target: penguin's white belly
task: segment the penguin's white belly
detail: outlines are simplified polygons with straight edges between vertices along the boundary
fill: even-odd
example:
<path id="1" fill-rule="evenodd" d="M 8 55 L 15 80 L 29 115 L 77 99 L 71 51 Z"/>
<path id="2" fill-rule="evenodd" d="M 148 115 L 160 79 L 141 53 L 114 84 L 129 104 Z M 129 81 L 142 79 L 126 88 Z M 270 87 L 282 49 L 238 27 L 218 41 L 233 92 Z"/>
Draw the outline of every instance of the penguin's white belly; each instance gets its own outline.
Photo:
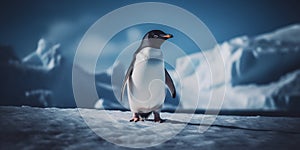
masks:
<path id="1" fill-rule="evenodd" d="M 132 112 L 145 112 L 143 113 L 154 111 L 159 111 L 163 104 L 165 97 L 165 75 L 163 58 L 161 50 L 157 49 L 148 48 L 144 48 L 141 52 L 136 55 L 136 59 L 132 75 L 127 85 L 127 89 L 130 108 Z"/>

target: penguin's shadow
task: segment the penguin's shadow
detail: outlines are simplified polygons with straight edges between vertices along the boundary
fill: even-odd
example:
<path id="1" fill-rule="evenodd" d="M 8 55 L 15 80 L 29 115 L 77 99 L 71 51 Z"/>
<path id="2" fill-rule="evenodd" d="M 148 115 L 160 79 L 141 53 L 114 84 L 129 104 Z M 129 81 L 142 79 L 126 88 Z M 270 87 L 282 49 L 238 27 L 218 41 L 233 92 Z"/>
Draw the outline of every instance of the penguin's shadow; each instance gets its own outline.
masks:
<path id="1" fill-rule="evenodd" d="M 187 122 L 174 120 L 168 119 L 162 119 L 162 122 L 160 123 L 164 123 L 177 124 L 182 124 L 189 125 L 200 126 L 198 125 L 205 126 L 209 126 L 205 124 L 195 123 Z M 154 119 L 147 119 L 144 121 L 150 121 L 154 122 Z"/>
<path id="2" fill-rule="evenodd" d="M 165 123 L 177 124 L 181 124 L 190 125 L 198 126 L 201 124 L 199 123 L 194 123 L 181 121 L 168 119 L 165 119 L 164 122 Z M 200 125 L 204 125 L 206 124 L 202 124 Z"/>
<path id="3" fill-rule="evenodd" d="M 167 119 L 163 119 L 162 123 L 179 124 L 189 125 L 194 126 L 199 126 L 216 127 L 220 128 L 235 129 L 242 130 L 255 131 L 270 132 L 274 132 L 274 131 L 275 130 L 269 129 L 252 128 L 238 126 L 234 125 L 229 125 L 213 124 L 209 124 L 197 123 L 187 122 L 175 120 Z M 276 130 L 275 132 L 285 133 L 288 134 L 300 134 L 299 132 L 289 131 L 280 130 Z M 154 121 L 154 119 L 149 119 L 146 121 Z"/>

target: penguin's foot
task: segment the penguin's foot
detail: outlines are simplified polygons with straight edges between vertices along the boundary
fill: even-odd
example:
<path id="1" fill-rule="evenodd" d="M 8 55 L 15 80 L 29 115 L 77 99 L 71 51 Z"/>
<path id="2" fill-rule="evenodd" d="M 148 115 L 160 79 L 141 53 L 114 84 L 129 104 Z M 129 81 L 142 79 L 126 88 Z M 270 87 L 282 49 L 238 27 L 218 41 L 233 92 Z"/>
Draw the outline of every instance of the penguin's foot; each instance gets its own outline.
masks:
<path id="1" fill-rule="evenodd" d="M 130 122 L 137 122 L 142 120 L 142 119 L 134 117 L 134 118 L 131 119 Z"/>
<path id="2" fill-rule="evenodd" d="M 154 122 L 159 122 L 160 123 L 164 122 L 164 120 L 160 118 L 160 116 L 159 112 L 153 112 L 154 116 Z"/>
<path id="3" fill-rule="evenodd" d="M 138 113 L 133 113 L 133 118 L 129 121 L 132 122 L 144 121 L 144 120 L 140 118 Z"/>

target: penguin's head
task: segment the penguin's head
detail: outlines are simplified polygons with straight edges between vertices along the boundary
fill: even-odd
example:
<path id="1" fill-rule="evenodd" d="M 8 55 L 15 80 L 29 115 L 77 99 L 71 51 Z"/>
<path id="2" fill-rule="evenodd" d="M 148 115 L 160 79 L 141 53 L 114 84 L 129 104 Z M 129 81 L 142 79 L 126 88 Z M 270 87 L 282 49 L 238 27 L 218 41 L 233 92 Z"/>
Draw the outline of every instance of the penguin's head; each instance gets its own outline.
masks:
<path id="1" fill-rule="evenodd" d="M 145 36 L 143 38 L 142 45 L 141 43 L 142 47 L 150 47 L 157 48 L 159 49 L 161 45 L 162 45 L 164 41 L 168 39 L 173 37 L 173 35 L 171 34 L 167 34 L 160 30 L 152 30 L 145 34 Z"/>

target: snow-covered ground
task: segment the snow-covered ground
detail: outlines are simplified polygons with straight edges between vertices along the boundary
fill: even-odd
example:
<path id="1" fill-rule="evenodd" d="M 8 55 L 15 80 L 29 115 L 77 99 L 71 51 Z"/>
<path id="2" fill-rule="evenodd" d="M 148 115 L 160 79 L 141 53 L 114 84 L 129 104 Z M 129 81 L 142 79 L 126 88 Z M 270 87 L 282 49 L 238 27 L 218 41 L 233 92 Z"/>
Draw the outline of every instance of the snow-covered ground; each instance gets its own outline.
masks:
<path id="1" fill-rule="evenodd" d="M 129 149 L 129 147 L 144 147 L 147 149 L 298 149 L 300 140 L 300 118 L 276 117 L 265 117 L 255 116 L 251 117 L 229 116 L 218 116 L 215 122 L 203 133 L 199 132 L 200 121 L 204 116 L 200 114 L 178 114 L 162 113 L 162 117 L 167 120 L 163 123 L 156 123 L 149 121 L 133 123 L 128 121 L 131 117 L 131 112 L 111 111 L 107 111 L 91 109 L 69 109 L 47 108 L 19 107 L 0 106 L 0 149 L 84 149 Z M 192 117 L 191 121 L 186 121 L 188 117 Z"/>

